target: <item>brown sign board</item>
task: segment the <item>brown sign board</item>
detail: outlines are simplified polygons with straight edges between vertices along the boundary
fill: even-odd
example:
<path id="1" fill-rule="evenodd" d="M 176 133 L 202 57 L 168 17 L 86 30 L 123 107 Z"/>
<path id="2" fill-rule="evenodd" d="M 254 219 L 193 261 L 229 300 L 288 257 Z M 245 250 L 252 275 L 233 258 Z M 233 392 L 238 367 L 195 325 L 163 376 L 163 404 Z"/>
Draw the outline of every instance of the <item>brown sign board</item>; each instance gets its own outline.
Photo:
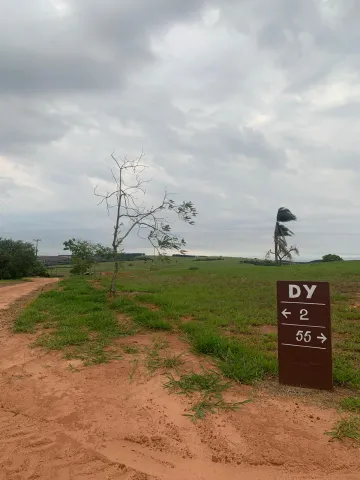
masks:
<path id="1" fill-rule="evenodd" d="M 309 282 L 277 281 L 277 288 L 278 347 L 279 375 L 279 382 L 282 384 L 317 389 L 332 390 L 333 386 L 332 371 L 331 316 L 330 311 L 330 293 L 329 282 Z"/>

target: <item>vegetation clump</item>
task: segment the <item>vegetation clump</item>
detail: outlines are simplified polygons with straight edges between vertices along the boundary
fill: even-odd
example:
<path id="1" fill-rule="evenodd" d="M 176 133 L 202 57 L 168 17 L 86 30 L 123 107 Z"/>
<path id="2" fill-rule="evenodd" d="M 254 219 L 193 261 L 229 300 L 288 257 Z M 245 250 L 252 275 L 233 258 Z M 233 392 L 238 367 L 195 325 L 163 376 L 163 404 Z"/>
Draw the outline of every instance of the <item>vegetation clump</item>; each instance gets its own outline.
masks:
<path id="1" fill-rule="evenodd" d="M 10 280 L 33 276 L 49 276 L 45 267 L 37 258 L 35 246 L 32 243 L 2 238 L 0 236 L 0 280 Z"/>

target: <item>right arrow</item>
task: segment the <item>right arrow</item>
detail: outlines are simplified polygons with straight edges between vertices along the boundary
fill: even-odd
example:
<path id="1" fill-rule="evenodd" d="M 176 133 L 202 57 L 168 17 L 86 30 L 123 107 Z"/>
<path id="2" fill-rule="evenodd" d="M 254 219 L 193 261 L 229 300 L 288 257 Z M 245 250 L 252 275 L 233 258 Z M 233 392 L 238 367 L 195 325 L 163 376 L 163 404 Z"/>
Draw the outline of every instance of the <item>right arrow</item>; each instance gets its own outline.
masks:
<path id="1" fill-rule="evenodd" d="M 324 343 L 327 339 L 327 337 L 322 333 L 321 332 L 321 336 L 316 337 L 321 340 L 321 343 Z"/>
<path id="2" fill-rule="evenodd" d="M 287 311 L 286 307 L 282 312 L 281 312 L 283 316 L 287 319 L 287 316 L 292 314 L 290 313 L 292 312 Z"/>

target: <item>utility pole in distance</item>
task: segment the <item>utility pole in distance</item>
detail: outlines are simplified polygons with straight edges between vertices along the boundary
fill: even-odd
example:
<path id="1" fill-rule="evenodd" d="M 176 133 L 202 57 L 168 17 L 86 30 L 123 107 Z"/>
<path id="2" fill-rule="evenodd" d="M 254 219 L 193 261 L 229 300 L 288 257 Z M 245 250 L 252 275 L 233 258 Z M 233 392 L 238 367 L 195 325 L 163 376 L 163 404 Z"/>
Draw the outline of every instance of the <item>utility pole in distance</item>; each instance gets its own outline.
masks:
<path id="1" fill-rule="evenodd" d="M 36 259 L 38 256 L 38 243 L 42 240 L 40 239 L 33 239 L 33 240 L 35 243 L 35 247 Z"/>

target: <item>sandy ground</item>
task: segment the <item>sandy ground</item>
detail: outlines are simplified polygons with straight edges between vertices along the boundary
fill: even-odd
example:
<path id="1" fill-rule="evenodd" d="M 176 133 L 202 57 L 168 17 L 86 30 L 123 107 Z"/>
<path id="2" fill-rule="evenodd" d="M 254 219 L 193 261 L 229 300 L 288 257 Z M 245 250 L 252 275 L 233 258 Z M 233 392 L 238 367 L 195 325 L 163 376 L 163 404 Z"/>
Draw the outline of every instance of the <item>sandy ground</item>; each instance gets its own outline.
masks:
<path id="1" fill-rule="evenodd" d="M 58 279 L 52 278 L 37 278 L 30 281 L 13 283 L 9 285 L 1 285 L 0 298 L 0 311 L 8 308 L 12 304 L 18 300 L 29 295 L 34 292 L 41 290 L 43 286 L 58 282 Z"/>
<path id="2" fill-rule="evenodd" d="M 324 432 L 330 429 L 338 418 L 336 410 L 319 408 L 300 399 L 276 396 L 265 390 L 257 394 L 252 401 L 235 412 L 213 415 L 195 424 L 183 415 L 190 404 L 189 399 L 170 393 L 162 387 L 166 378 L 159 371 L 150 377 L 139 357 L 139 364 L 133 355 L 123 355 L 122 359 L 98 366 L 85 368 L 75 361 L 65 361 L 60 353 L 49 353 L 28 347 L 34 337 L 30 335 L 12 335 L 10 326 L 17 312 L 40 288 L 48 288 L 47 283 L 52 280 L 41 279 L 30 283 L 0 288 L 0 447 L 0 479 L 13 480 L 70 480 L 75 479 L 100 480 L 231 480 L 309 480 L 313 479 L 348 480 L 360 480 L 360 449 L 350 444 L 331 442 Z M 188 353 L 188 347 L 177 336 L 166 334 L 161 337 L 167 339 L 173 352 L 184 352 L 187 365 L 196 369 L 200 360 Z M 140 334 L 117 342 L 140 347 L 150 345 L 155 336 Z M 248 387 L 234 387 L 227 397 L 239 400 L 247 399 L 254 392 Z M 25 295 L 26 297 L 6 309 L 6 303 Z"/>

